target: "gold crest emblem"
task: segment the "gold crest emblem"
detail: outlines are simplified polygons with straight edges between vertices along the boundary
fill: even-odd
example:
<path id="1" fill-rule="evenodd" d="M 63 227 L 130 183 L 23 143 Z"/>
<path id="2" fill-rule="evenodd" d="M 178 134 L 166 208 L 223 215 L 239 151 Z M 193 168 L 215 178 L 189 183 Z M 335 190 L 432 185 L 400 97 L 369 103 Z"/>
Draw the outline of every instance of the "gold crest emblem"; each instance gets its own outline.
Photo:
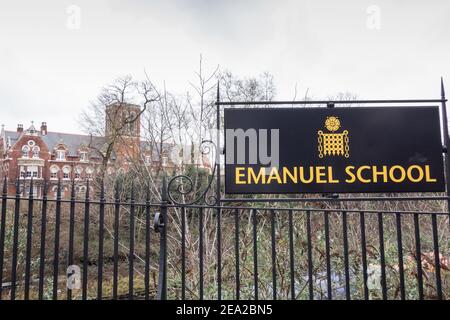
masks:
<path id="1" fill-rule="evenodd" d="M 338 117 L 334 116 L 329 116 L 325 121 L 325 128 L 331 133 L 325 133 L 321 130 L 318 131 L 318 144 L 319 158 L 323 158 L 325 156 L 343 156 L 347 158 L 349 157 L 349 139 L 348 135 L 349 131 L 345 130 L 340 133 L 336 132 L 340 129 L 341 123 Z"/>

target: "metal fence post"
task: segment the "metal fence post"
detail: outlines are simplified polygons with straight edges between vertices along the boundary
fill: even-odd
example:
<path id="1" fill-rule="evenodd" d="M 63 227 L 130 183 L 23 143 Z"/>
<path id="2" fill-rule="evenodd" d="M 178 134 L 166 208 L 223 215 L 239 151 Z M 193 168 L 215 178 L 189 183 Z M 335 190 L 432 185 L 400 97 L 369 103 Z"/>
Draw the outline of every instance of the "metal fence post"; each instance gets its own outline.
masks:
<path id="1" fill-rule="evenodd" d="M 446 105 L 446 101 L 444 85 L 443 79 L 441 76 L 441 107 L 443 122 L 442 120 L 443 130 L 444 153 L 445 165 L 446 188 L 447 197 L 449 195 L 450 181 L 450 163 L 449 150 L 450 146 L 449 143 L 450 137 L 449 139 L 448 121 Z M 450 213 L 450 200 L 447 200 L 447 209 Z"/>
<path id="2" fill-rule="evenodd" d="M 166 175 L 164 174 L 162 182 L 161 204 L 160 209 L 160 213 L 156 213 L 155 218 L 155 231 L 160 233 L 160 243 L 159 266 L 159 272 L 158 285 L 157 300 L 167 300 L 167 248 L 166 229 L 167 205 L 168 201 L 167 186 Z"/>
<path id="3" fill-rule="evenodd" d="M 220 104 L 219 106 L 220 98 L 220 83 L 218 80 L 217 89 L 216 119 L 217 138 L 216 136 L 216 163 L 217 169 L 216 192 L 217 206 L 218 204 L 217 213 L 217 291 L 218 289 L 217 297 L 218 301 L 222 299 L 222 249 L 221 238 L 222 240 L 221 231 L 221 211 L 220 207 L 221 203 L 221 167 L 220 158 L 222 151 L 221 152 L 220 129 Z"/>

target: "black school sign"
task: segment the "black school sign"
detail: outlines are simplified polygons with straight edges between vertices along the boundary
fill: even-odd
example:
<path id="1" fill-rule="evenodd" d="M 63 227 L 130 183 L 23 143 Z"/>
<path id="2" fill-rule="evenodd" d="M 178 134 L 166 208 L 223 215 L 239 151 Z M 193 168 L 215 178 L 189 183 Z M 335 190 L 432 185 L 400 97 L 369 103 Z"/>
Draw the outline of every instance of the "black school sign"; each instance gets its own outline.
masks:
<path id="1" fill-rule="evenodd" d="M 438 107 L 343 107 L 339 108 L 232 108 L 224 110 L 225 132 L 225 193 L 238 194 L 269 193 L 336 193 L 359 192 L 363 193 L 380 192 L 436 192 L 445 190 L 442 150 Z"/>

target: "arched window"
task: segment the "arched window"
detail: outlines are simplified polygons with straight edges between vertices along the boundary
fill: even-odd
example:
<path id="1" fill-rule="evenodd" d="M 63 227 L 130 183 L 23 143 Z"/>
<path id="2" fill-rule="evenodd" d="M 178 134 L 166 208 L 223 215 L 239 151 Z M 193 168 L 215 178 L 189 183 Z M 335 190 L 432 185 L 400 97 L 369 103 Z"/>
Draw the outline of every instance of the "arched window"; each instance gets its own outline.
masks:
<path id="1" fill-rule="evenodd" d="M 77 187 L 76 185 L 76 193 L 81 194 L 79 195 L 84 195 L 86 192 L 86 188 L 87 190 L 86 186 L 82 185 L 78 185 Z"/>
<path id="2" fill-rule="evenodd" d="M 26 145 L 22 147 L 22 157 L 25 158 L 29 158 L 29 154 L 30 148 Z"/>
<path id="3" fill-rule="evenodd" d="M 60 170 L 58 166 L 54 165 L 53 164 L 50 168 L 50 178 L 53 179 L 58 179 L 58 174 L 59 170 Z"/>
<path id="4" fill-rule="evenodd" d="M 83 168 L 79 166 L 77 167 L 76 167 L 74 171 L 74 176 L 76 180 L 77 178 L 77 180 L 81 178 L 81 175 L 83 171 Z"/>
<path id="5" fill-rule="evenodd" d="M 85 170 L 86 175 L 86 179 L 90 180 L 91 178 L 92 180 L 92 175 L 94 171 L 91 167 L 87 167 Z"/>
<path id="6" fill-rule="evenodd" d="M 53 186 L 52 189 L 53 194 L 54 192 L 55 199 L 57 195 L 57 191 L 58 187 L 57 186 Z"/>
<path id="7" fill-rule="evenodd" d="M 34 146 L 32 149 L 33 154 L 33 158 L 39 158 L 40 154 L 40 150 L 39 146 Z"/>
<path id="8" fill-rule="evenodd" d="M 63 172 L 63 179 L 67 180 L 71 178 L 70 177 L 71 167 L 67 166 L 64 166 L 62 170 Z"/>

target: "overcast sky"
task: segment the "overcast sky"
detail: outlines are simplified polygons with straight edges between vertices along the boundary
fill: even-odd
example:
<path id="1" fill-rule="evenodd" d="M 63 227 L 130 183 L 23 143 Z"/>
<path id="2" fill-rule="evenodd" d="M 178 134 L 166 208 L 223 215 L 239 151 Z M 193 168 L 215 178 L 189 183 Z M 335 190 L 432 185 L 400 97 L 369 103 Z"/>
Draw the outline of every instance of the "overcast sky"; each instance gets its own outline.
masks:
<path id="1" fill-rule="evenodd" d="M 37 123 L 47 120 L 50 131 L 79 132 L 78 115 L 97 95 L 101 87 L 121 75 L 129 74 L 142 79 L 144 68 L 158 85 L 165 81 L 169 90 L 182 94 L 188 87 L 188 81 L 193 81 L 200 54 L 204 57 L 205 67 L 212 70 L 217 65 L 240 76 L 252 76 L 267 70 L 274 75 L 279 99 L 292 99 L 296 84 L 300 93 L 308 89 L 316 99 L 348 90 L 362 98 L 438 98 L 440 75 L 447 81 L 450 96 L 450 1 L 393 1 L 253 0 L 227 1 L 193 0 L 158 1 L 154 0 L 113 0 L 79 1 L 75 0 L 5 1 L 0 2 L 0 123 L 14 131 L 18 122 L 27 127 L 33 119 Z"/>

